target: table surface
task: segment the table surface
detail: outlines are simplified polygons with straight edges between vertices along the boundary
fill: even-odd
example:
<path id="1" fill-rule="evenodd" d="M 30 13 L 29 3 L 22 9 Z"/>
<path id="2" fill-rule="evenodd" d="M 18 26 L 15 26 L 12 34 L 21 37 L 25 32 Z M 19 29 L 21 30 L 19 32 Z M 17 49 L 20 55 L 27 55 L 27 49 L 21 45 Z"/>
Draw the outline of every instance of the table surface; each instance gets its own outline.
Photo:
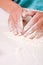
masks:
<path id="1" fill-rule="evenodd" d="M 43 65 L 43 38 L 37 39 L 39 40 L 35 39 L 31 40 L 27 38 L 25 38 L 22 36 L 14 36 L 13 33 L 9 32 L 8 24 L 8 20 L 9 14 L 2 9 L 0 7 L 0 65 Z"/>

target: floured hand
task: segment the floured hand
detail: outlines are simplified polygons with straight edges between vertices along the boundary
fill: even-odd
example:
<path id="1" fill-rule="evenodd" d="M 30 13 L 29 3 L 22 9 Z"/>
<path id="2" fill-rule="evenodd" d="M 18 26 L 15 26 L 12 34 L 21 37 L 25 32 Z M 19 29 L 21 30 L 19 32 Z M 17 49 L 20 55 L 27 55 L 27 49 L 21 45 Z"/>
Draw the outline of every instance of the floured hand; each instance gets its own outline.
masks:
<path id="1" fill-rule="evenodd" d="M 22 32 L 23 28 L 22 21 L 22 8 L 18 5 L 13 2 L 11 5 L 12 9 L 9 17 L 9 23 L 10 31 L 14 33 L 14 34 L 18 34 Z"/>
<path id="2" fill-rule="evenodd" d="M 24 27 L 30 19 L 32 17 L 30 16 L 34 14 L 34 12 L 31 12 L 31 11 L 24 8 L 19 7 L 21 6 L 16 5 L 16 8 L 13 9 L 9 17 L 9 23 L 10 31 L 14 33 L 16 35 L 21 35 L 21 34 L 23 31 Z M 14 6 L 13 5 L 13 7 L 14 7 Z M 25 18 L 25 16 L 26 16 L 26 17 Z"/>
<path id="3" fill-rule="evenodd" d="M 24 33 L 22 34 L 26 37 L 29 37 L 31 39 L 35 38 L 39 38 L 43 36 L 43 12 L 35 11 L 34 10 L 35 15 L 34 13 L 30 21 L 29 20 L 27 24 L 24 28 Z"/>

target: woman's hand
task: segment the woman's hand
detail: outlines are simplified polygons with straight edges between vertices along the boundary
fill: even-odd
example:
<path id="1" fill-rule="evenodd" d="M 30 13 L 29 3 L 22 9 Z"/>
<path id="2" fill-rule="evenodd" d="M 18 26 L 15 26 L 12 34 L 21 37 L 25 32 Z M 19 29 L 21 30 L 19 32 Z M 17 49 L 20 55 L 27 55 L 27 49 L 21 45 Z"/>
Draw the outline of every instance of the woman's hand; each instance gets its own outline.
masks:
<path id="1" fill-rule="evenodd" d="M 22 18 L 22 8 L 18 5 L 13 2 L 11 5 L 12 9 L 10 13 L 9 20 L 9 24 L 11 31 L 13 31 L 14 34 L 20 34 L 21 33 L 23 29 Z"/>
<path id="2" fill-rule="evenodd" d="M 30 21 L 29 20 L 25 27 L 24 27 L 24 31 L 23 34 L 25 37 L 29 37 L 30 39 L 33 39 L 33 38 L 39 38 L 43 36 L 43 12 L 39 12 L 39 11 L 33 11 L 34 14 L 30 16 L 32 16 L 32 17 Z M 32 12 L 32 11 L 31 11 Z"/>
<path id="3" fill-rule="evenodd" d="M 0 0 L 0 7 L 4 9 L 5 11 L 9 13 L 9 18 L 8 23 L 10 28 L 10 32 L 11 30 L 14 34 L 18 34 L 21 33 L 23 29 L 22 20 L 22 7 L 21 7 L 17 4 L 14 2 L 10 0 Z"/>

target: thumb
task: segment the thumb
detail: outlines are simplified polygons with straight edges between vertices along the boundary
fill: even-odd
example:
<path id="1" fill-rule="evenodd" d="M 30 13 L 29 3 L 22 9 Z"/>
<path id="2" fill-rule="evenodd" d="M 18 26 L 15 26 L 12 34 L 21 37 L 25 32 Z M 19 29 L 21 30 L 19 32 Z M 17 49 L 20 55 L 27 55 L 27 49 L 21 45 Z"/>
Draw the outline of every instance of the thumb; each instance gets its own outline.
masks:
<path id="1" fill-rule="evenodd" d="M 30 16 L 34 16 L 35 15 L 37 11 L 24 8 L 23 9 L 22 17 Z"/>

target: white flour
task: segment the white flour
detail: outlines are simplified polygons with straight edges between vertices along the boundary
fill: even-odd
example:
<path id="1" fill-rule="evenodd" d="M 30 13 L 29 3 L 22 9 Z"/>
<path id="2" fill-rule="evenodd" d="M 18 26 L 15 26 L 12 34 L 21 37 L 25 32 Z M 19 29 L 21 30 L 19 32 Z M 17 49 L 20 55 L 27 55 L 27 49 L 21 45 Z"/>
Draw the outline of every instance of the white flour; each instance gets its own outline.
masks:
<path id="1" fill-rule="evenodd" d="M 18 36 L 14 36 L 10 31 L 9 33 L 8 25 L 8 21 L 7 23 L 9 15 L 8 13 L 4 11 L 0 8 L 0 65 L 43 65 L 43 38 L 37 39 L 39 40 L 35 39 L 31 40 L 27 38 L 25 38 L 21 36 L 20 37 Z"/>

